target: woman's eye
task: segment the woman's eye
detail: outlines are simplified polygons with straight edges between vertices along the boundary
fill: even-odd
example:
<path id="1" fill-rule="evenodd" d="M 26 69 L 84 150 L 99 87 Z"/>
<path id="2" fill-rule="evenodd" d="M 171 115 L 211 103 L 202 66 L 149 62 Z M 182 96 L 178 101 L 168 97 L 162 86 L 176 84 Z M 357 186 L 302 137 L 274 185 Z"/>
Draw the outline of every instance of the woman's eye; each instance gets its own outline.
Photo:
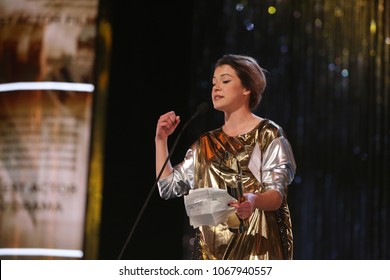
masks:
<path id="1" fill-rule="evenodd" d="M 227 80 L 222 82 L 225 84 L 226 84 L 230 82 L 230 80 Z"/>

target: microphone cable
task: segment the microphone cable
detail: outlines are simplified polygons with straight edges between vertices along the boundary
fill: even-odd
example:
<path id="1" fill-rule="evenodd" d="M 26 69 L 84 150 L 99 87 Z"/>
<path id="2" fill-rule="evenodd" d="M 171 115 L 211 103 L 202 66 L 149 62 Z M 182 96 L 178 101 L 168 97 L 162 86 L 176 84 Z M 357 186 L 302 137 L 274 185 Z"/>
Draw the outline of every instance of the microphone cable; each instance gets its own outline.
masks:
<path id="1" fill-rule="evenodd" d="M 117 260 L 120 260 L 122 258 L 123 254 L 127 247 L 140 220 L 153 193 L 162 174 L 177 145 L 185 129 L 193 119 L 195 119 L 198 115 L 206 113 L 209 109 L 209 106 L 207 102 L 203 102 L 205 103 L 202 103 L 198 106 L 196 111 L 192 116 L 183 126 L 175 140 L 165 161 L 152 187 L 139 213 L 127 238 L 125 243 L 121 250 L 120 254 L 118 256 Z"/>

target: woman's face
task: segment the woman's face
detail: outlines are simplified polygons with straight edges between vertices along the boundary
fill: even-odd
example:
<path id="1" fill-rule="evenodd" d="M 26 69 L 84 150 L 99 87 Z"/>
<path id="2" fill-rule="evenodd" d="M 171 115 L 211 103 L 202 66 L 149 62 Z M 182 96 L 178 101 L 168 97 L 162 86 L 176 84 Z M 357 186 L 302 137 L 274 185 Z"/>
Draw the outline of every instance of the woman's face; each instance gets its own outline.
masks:
<path id="1" fill-rule="evenodd" d="M 214 74 L 212 81 L 213 86 L 212 89 L 212 101 L 215 109 L 226 112 L 230 112 L 244 105 L 246 101 L 249 96 L 249 91 L 245 89 L 242 85 L 241 81 L 237 75 L 234 69 L 229 65 L 221 65 L 215 69 Z"/>

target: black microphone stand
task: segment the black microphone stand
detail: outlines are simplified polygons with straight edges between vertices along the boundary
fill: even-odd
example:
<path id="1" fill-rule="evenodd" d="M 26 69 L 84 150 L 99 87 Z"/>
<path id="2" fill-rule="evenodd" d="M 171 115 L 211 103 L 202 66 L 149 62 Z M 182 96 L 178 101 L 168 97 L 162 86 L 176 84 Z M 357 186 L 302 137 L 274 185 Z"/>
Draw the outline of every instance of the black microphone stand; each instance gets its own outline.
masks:
<path id="1" fill-rule="evenodd" d="M 143 214 L 150 199 L 164 170 L 176 147 L 180 138 L 183 133 L 185 129 L 193 119 L 201 113 L 205 112 L 208 108 L 207 103 L 203 103 L 199 105 L 197 110 L 195 114 L 184 124 L 181 130 L 175 140 L 165 161 L 152 187 L 139 213 L 127 238 L 127 239 L 117 259 L 118 260 L 120 260 L 131 239 L 133 234 L 140 219 Z"/>

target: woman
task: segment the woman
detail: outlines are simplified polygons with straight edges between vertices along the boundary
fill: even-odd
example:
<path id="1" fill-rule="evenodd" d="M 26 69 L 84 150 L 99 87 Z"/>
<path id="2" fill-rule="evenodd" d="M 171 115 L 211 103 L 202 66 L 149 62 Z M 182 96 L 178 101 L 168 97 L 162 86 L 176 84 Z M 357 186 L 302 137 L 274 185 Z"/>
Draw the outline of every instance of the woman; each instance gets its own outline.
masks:
<path id="1" fill-rule="evenodd" d="M 162 172 L 158 184 L 160 196 L 165 199 L 187 195 L 191 189 L 204 188 L 214 188 L 225 189 L 237 198 L 229 204 L 237 211 L 227 221 L 215 226 L 201 226 L 197 228 L 193 255 L 194 259 L 293 259 L 293 240 L 291 220 L 287 200 L 287 188 L 294 178 L 296 166 L 291 147 L 281 127 L 271 120 L 259 117 L 253 113 L 260 102 L 266 85 L 264 71 L 253 57 L 230 54 L 220 58 L 215 65 L 213 78 L 212 101 L 215 109 L 224 113 L 224 126 L 203 134 L 188 150 L 183 161 L 175 166 L 168 162 Z M 156 172 L 159 173 L 168 155 L 168 136 L 172 134 L 180 122 L 180 117 L 171 111 L 159 117 L 155 138 L 156 150 Z M 239 191 L 242 187 L 243 195 L 239 198 Z"/>

